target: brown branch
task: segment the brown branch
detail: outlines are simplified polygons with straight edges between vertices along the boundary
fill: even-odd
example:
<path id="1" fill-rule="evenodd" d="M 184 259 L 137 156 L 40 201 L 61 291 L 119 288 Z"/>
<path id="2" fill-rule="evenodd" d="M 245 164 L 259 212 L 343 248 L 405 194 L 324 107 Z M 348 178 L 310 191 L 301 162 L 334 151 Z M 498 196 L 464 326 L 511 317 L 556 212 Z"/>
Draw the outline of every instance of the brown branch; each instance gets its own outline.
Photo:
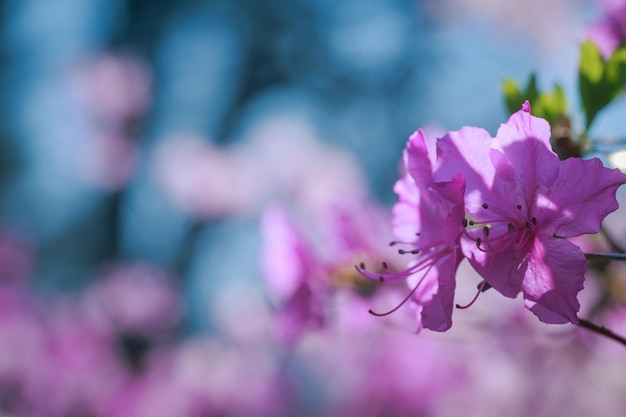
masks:
<path id="1" fill-rule="evenodd" d="M 626 339 L 614 333 L 608 329 L 603 326 L 597 325 L 587 320 L 578 317 L 579 322 L 578 325 L 586 329 L 601 335 L 613 340 L 625 346 L 626 346 Z"/>

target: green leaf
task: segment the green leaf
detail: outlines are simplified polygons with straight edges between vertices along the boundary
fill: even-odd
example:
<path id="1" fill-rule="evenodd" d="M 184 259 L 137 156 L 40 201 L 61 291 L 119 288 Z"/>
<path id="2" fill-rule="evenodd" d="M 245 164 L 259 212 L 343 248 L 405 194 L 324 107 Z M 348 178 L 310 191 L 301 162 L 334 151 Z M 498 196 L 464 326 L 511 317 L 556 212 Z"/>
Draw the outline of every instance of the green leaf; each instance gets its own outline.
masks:
<path id="1" fill-rule="evenodd" d="M 512 114 L 519 109 L 524 100 L 522 97 L 522 94 L 515 80 L 511 78 L 503 79 L 502 85 L 502 89 L 506 105 L 508 112 Z"/>
<path id="2" fill-rule="evenodd" d="M 531 106 L 533 113 L 537 116 L 542 117 L 549 121 L 552 126 L 561 117 L 565 116 L 567 109 L 567 103 L 563 89 L 558 83 L 555 83 L 554 88 L 552 92 L 540 93 L 534 106 Z"/>
<path id="3" fill-rule="evenodd" d="M 535 74 L 531 74 L 528 81 L 525 90 L 521 91 L 517 83 L 514 79 L 510 78 L 503 80 L 502 89 L 508 112 L 513 113 L 519 110 L 524 102 L 528 99 L 531 103 L 535 102 L 538 94 L 536 76 Z"/>
<path id="4" fill-rule="evenodd" d="M 613 99 L 622 92 L 626 83 L 626 46 L 622 46 L 613 53 L 606 65 L 606 78 L 608 83 L 612 89 L 612 95 L 611 99 Z"/>
<path id="5" fill-rule="evenodd" d="M 598 113 L 619 95 L 623 91 L 626 84 L 626 46 L 622 46 L 615 51 L 606 62 L 596 44 L 589 40 L 582 43 L 581 48 L 579 66 L 579 87 L 582 104 L 586 119 L 586 130 L 588 130 Z"/>
<path id="6" fill-rule="evenodd" d="M 502 84 L 502 89 L 507 107 L 509 112 L 513 113 L 519 110 L 524 102 L 527 100 L 531 103 L 531 111 L 533 115 L 544 118 L 552 125 L 560 118 L 566 114 L 567 108 L 567 101 L 562 87 L 558 84 L 554 85 L 553 91 L 540 92 L 537 86 L 537 78 L 535 74 L 531 74 L 524 91 L 520 91 L 516 81 L 510 78 L 505 79 Z"/>

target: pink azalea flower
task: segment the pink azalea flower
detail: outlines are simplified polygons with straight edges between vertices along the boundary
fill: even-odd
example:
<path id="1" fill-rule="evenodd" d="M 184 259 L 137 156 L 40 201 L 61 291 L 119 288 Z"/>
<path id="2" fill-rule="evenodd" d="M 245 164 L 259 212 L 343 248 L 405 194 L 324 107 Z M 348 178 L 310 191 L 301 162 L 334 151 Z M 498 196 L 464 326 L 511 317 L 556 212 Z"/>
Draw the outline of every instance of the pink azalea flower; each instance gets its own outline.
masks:
<path id="1" fill-rule="evenodd" d="M 375 324 L 367 312 L 367 308 L 343 295 L 350 294 L 359 299 L 367 299 L 369 306 L 374 298 L 397 298 L 397 287 L 383 289 L 376 283 L 362 277 L 354 268 L 354 264 L 363 261 L 379 265 L 384 258 L 391 264 L 396 251 L 381 243 L 381 236 L 391 236 L 388 217 L 381 209 L 368 200 L 348 201 L 344 199 L 328 206 L 323 210 L 314 209 L 309 219 L 302 211 L 288 212 L 284 207 L 274 206 L 265 211 L 262 221 L 262 230 L 264 238 L 263 252 L 261 257 L 262 269 L 277 311 L 279 329 L 288 342 L 292 342 L 305 330 L 326 328 L 328 324 L 356 328 Z M 310 223 L 302 221 L 308 218 Z"/>
<path id="2" fill-rule="evenodd" d="M 312 249 L 285 210 L 278 207 L 272 207 L 265 212 L 262 221 L 262 228 L 265 241 L 261 258 L 262 267 L 270 290 L 273 294 L 279 307 L 279 324 L 286 340 L 292 341 L 298 334 L 305 324 L 317 327 L 322 326 L 324 322 L 324 296 L 330 289 L 329 281 L 325 279 L 322 267 L 315 259 Z"/>
<path id="3" fill-rule="evenodd" d="M 618 207 L 615 195 L 617 188 L 626 182 L 626 176 L 617 169 L 611 170 L 604 167 L 599 159 L 583 160 L 579 158 L 571 158 L 561 162 L 550 146 L 550 125 L 544 120 L 530 115 L 530 106 L 527 101 L 520 111 L 512 115 L 508 122 L 500 127 L 494 139 L 483 129 L 468 127 L 447 134 L 438 143 L 438 165 L 435 170 L 435 178 L 441 180 L 461 174 L 467 179 L 465 202 L 469 218 L 466 232 L 461 242 L 464 253 L 485 282 L 507 297 L 515 298 L 519 292 L 523 293 L 526 306 L 542 321 L 548 323 L 577 323 L 578 293 L 583 287 L 586 259 L 580 248 L 564 238 L 599 232 L 604 217 Z"/>
<path id="4" fill-rule="evenodd" d="M 455 273 L 462 257 L 459 240 L 463 230 L 462 221 L 465 215 L 463 205 L 463 196 L 465 189 L 465 181 L 462 175 L 454 175 L 446 181 L 435 181 L 433 177 L 433 167 L 435 156 L 433 147 L 429 147 L 422 132 L 418 131 L 409 140 L 403 157 L 408 173 L 396 183 L 394 190 L 400 197 L 393 210 L 393 220 L 394 232 L 400 240 L 391 244 L 400 243 L 408 245 L 409 249 L 399 249 L 400 254 L 407 253 L 417 255 L 406 269 L 399 271 L 389 271 L 385 263 L 383 273 L 365 270 L 363 265 L 357 268 L 364 276 L 386 282 L 408 281 L 413 288 L 406 299 L 386 315 L 394 311 L 411 298 L 418 317 L 419 328 L 423 327 L 438 331 L 450 329 L 455 285 Z"/>

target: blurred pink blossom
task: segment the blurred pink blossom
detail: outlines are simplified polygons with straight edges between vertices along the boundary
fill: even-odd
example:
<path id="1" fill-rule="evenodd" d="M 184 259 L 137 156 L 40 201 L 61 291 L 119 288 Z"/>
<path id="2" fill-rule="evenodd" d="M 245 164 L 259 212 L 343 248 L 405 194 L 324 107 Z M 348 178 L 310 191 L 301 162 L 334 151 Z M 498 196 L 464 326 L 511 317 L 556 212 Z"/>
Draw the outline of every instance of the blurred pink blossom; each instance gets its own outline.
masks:
<path id="1" fill-rule="evenodd" d="M 80 116 L 84 119 L 78 125 L 87 130 L 83 139 L 74 150 L 76 157 L 74 162 L 87 181 L 106 190 L 113 191 L 122 187 L 131 176 L 137 157 L 132 137 L 135 123 L 148 109 L 151 99 L 151 75 L 147 66 L 137 58 L 129 55 L 101 54 L 77 67 L 70 76 L 70 83 L 76 104 L 81 110 Z"/>
<path id="2" fill-rule="evenodd" d="M 387 246 L 391 236 L 388 218 L 376 204 L 367 200 L 358 202 L 338 198 L 335 204 L 329 205 L 324 213 L 320 212 L 311 218 L 300 212 L 298 217 L 279 206 L 272 206 L 265 211 L 262 221 L 264 244 L 261 256 L 261 263 L 268 287 L 277 309 L 277 318 L 281 333 L 289 343 L 295 341 L 305 329 L 322 328 L 331 325 L 340 317 L 344 324 L 362 327 L 368 323 L 373 326 L 375 320 L 366 313 L 370 306 L 349 297 L 343 297 L 342 293 L 352 293 L 372 304 L 374 299 L 390 298 L 387 289 L 378 288 L 380 284 L 364 279 L 353 267 L 363 261 L 373 265 L 382 265 L 383 261 L 391 265 L 398 260 L 397 253 Z M 388 289 L 395 296 L 398 286 Z"/>
<path id="3" fill-rule="evenodd" d="M 152 75 L 147 65 L 138 58 L 130 55 L 117 55 L 104 53 L 87 61 L 75 71 L 75 89 L 79 98 L 90 110 L 95 124 L 107 130 L 119 131 L 124 129 L 124 123 L 143 114 L 148 108 L 151 102 Z"/>
<path id="4" fill-rule="evenodd" d="M 86 293 L 83 301 L 86 310 L 93 319 L 114 333 L 121 332 L 128 332 L 148 337 L 157 337 L 172 331 L 182 318 L 183 309 L 181 297 L 171 278 L 154 266 L 140 263 L 110 265 L 102 271 L 100 277 Z"/>
<path id="5" fill-rule="evenodd" d="M 275 198 L 286 199 L 311 210 L 323 209 L 338 195 L 349 193 L 356 196 L 366 194 L 366 187 L 355 161 L 350 155 L 323 143 L 315 136 L 311 126 L 303 121 L 285 116 L 273 116 L 259 123 L 245 141 L 228 147 L 218 148 L 203 138 L 186 135 L 174 135 L 164 140 L 154 157 L 153 174 L 169 198 L 182 210 L 199 219 L 208 219 L 228 215 L 247 215 L 260 211 L 266 202 Z"/>
<path id="6" fill-rule="evenodd" d="M 611 55 L 622 43 L 626 42 L 626 1 L 622 0 L 597 0 L 603 10 L 603 15 L 601 19 L 588 27 L 585 36 L 594 41 L 599 48 L 603 56 L 608 59 Z"/>
<path id="7" fill-rule="evenodd" d="M 26 239 L 18 236 L 8 230 L 0 230 L 0 285 L 9 284 L 23 284 L 29 280 L 35 259 L 35 249 Z"/>

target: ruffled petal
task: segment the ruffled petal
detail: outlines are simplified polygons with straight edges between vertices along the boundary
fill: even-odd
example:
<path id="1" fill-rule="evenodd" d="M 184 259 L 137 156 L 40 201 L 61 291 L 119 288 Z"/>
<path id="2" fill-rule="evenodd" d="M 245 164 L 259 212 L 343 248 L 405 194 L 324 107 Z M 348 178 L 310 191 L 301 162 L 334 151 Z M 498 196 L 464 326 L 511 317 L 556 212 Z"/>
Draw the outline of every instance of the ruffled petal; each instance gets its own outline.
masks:
<path id="1" fill-rule="evenodd" d="M 489 156 L 492 139 L 487 130 L 471 127 L 465 127 L 458 131 L 448 133 L 437 142 L 437 163 L 435 167 L 434 178 L 436 182 L 448 182 L 457 174 L 461 174 L 466 179 L 466 193 L 465 200 L 468 211 L 478 210 L 484 202 L 483 197 L 488 194 L 493 182 L 495 170 L 492 164 L 485 158 Z"/>
<path id="2" fill-rule="evenodd" d="M 500 253 L 492 251 L 483 251 L 478 248 L 474 240 L 464 237 L 461 241 L 462 250 L 472 266 L 485 281 L 495 289 L 506 297 L 515 298 L 522 289 L 522 285 L 528 264 L 529 253 L 532 242 L 530 242 L 518 249 L 512 247 Z"/>
<path id="3" fill-rule="evenodd" d="M 410 137 L 407 143 L 404 156 L 407 169 L 418 187 L 423 188 L 427 186 L 433 182 L 432 167 L 431 158 L 425 136 L 421 130 L 418 130 Z"/>
<path id="4" fill-rule="evenodd" d="M 465 179 L 461 174 L 456 174 L 452 180 L 446 183 L 438 183 L 434 185 L 440 197 L 447 201 L 441 203 L 445 208 L 447 213 L 441 225 L 440 234 L 444 243 L 449 246 L 458 246 L 459 238 L 463 231 L 462 221 L 465 217 L 464 197 L 465 189 Z"/>
<path id="5" fill-rule="evenodd" d="M 305 240 L 292 222 L 287 213 L 282 207 L 275 206 L 266 210 L 262 217 L 261 226 L 265 241 L 261 255 L 261 265 L 266 280 L 272 292 L 282 301 L 287 299 L 295 294 L 299 287 L 311 273 L 312 259 L 313 255 Z"/>
<path id="6" fill-rule="evenodd" d="M 412 242 L 416 240 L 416 234 L 422 229 L 422 223 L 419 209 L 420 205 L 420 196 L 419 191 L 413 179 L 410 175 L 409 174 L 397 181 L 394 187 L 394 191 L 398 196 L 398 200 L 394 205 L 392 211 L 392 222 L 393 232 L 396 237 L 402 241 L 407 242 Z"/>
<path id="7" fill-rule="evenodd" d="M 516 177 L 517 191 L 522 194 L 527 205 L 531 204 L 538 186 L 551 186 L 558 176 L 559 170 L 559 158 L 552 150 L 550 142 L 550 126 L 546 120 L 532 116 L 528 106 L 513 114 L 506 123 L 501 125 L 492 146 L 503 154 L 504 159 L 498 161 L 501 167 L 496 175 L 500 176 L 504 173 L 508 173 L 512 167 L 517 173 Z M 504 161 L 508 161 L 508 167 Z"/>
<path id="8" fill-rule="evenodd" d="M 552 186 L 538 203 L 539 207 L 535 216 L 541 222 L 546 234 L 555 234 L 559 236 L 570 237 L 588 233 L 597 233 L 600 229 L 602 220 L 610 213 L 618 208 L 616 197 L 617 188 L 626 182 L 626 175 L 619 170 L 606 168 L 598 158 L 584 160 L 577 158 L 569 158 L 561 163 L 558 177 Z"/>
<path id="9" fill-rule="evenodd" d="M 578 323 L 577 314 L 580 306 L 576 296 L 583 288 L 584 275 L 587 262 L 584 255 L 578 246 L 564 239 L 550 238 L 543 239 L 539 238 L 534 240 L 531 255 L 528 261 L 528 266 L 522 287 L 526 307 L 531 311 L 543 322 L 551 324 Z"/>
<path id="10" fill-rule="evenodd" d="M 416 311 L 420 328 L 426 328 L 435 331 L 443 332 L 449 329 L 452 324 L 452 315 L 454 304 L 454 293 L 456 285 L 455 278 L 456 271 L 462 257 L 460 251 L 452 251 L 442 257 L 422 276 L 418 274 L 409 280 L 409 285 L 416 285 L 416 280 L 421 280 L 412 300 L 416 307 Z"/>
<path id="11" fill-rule="evenodd" d="M 443 241 L 454 245 L 462 231 L 461 222 L 464 217 L 464 210 L 463 206 L 465 187 L 465 178 L 459 174 L 454 174 L 449 181 L 438 183 L 432 183 L 431 167 L 428 157 L 423 137 L 414 135 L 407 146 L 408 159 L 413 165 L 409 165 L 409 174 L 405 176 L 396 182 L 394 189 L 399 198 L 393 209 L 393 233 L 403 242 L 414 242 L 422 247 Z M 416 172 L 427 169 L 426 173 Z"/>

